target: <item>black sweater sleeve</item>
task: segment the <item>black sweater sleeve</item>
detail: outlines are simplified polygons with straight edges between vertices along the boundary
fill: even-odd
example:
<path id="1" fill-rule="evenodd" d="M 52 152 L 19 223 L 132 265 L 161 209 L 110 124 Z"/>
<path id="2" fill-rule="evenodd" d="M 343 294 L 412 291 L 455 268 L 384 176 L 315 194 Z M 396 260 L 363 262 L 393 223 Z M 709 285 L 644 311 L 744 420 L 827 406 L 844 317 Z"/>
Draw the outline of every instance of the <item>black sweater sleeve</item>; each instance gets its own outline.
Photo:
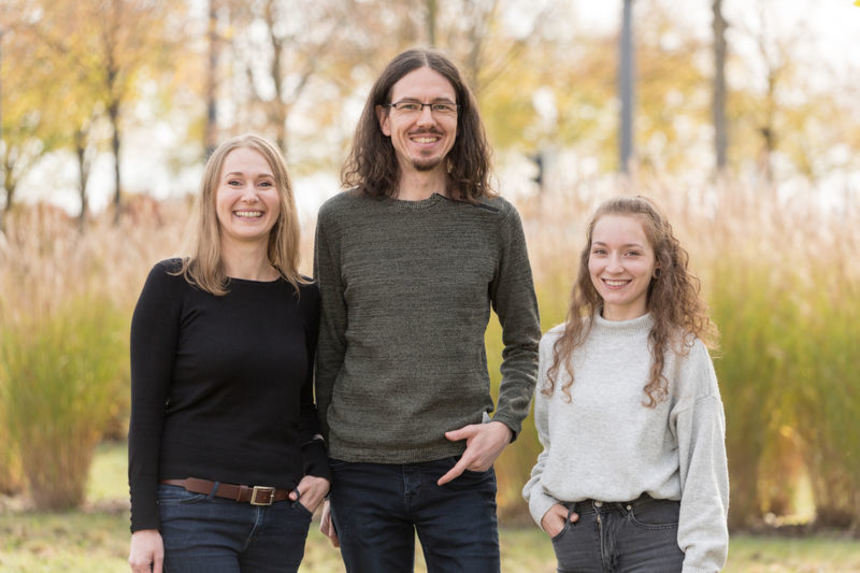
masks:
<path id="1" fill-rule="evenodd" d="M 163 261 L 151 269 L 133 314 L 130 339 L 131 377 L 131 414 L 129 432 L 129 461 L 128 466 L 131 502 L 131 530 L 158 529 L 157 491 L 159 475 L 159 452 L 164 413 L 176 354 L 179 332 L 179 319 L 181 311 L 183 278 L 169 275 L 170 271 L 178 268 L 178 261 Z"/>
<path id="2" fill-rule="evenodd" d="M 314 401 L 314 373 L 313 368 L 309 366 L 301 392 L 300 437 L 302 448 L 303 463 L 303 474 L 321 477 L 331 480 L 326 450 L 321 435 L 321 427 Z M 302 289 L 303 299 L 302 304 L 305 321 L 305 327 L 307 347 L 307 365 L 313 365 L 315 356 L 319 329 L 320 303 L 319 288 L 315 283 Z"/>

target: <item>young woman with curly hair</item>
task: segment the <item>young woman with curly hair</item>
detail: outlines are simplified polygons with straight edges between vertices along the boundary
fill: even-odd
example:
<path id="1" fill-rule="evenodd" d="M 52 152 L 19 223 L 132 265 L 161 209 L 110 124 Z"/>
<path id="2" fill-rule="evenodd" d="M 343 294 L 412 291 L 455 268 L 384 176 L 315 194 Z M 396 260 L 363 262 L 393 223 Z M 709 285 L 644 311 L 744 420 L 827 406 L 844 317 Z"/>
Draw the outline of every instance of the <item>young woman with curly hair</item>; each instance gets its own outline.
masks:
<path id="1" fill-rule="evenodd" d="M 550 330 L 541 340 L 539 378 L 535 396 L 535 420 L 543 450 L 523 491 L 534 520 L 551 536 L 560 571 L 719 571 L 724 564 L 728 546 L 727 524 L 728 490 L 724 412 L 708 348 L 714 346 L 717 334 L 699 294 L 699 281 L 688 270 L 688 257 L 663 214 L 651 201 L 641 196 L 613 198 L 600 206 L 590 222 L 566 322 Z"/>

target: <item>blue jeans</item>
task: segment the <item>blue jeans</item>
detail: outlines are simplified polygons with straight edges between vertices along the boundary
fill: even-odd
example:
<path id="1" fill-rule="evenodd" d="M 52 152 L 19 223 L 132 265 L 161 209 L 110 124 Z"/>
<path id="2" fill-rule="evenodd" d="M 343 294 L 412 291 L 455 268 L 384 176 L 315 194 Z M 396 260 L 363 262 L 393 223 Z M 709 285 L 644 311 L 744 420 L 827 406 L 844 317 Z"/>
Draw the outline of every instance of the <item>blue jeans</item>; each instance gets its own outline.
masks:
<path id="1" fill-rule="evenodd" d="M 288 501 L 276 502 L 269 506 L 258 506 L 186 491 L 183 487 L 160 485 L 158 492 L 160 527 L 165 549 L 165 572 L 170 573 L 228 573 L 251 572 L 255 573 L 296 572 L 303 557 L 305 542 L 312 514 L 301 503 Z"/>
<path id="2" fill-rule="evenodd" d="M 668 573 L 681 570 L 684 554 L 677 544 L 678 522 L 680 505 L 679 501 L 657 500 L 644 495 L 635 501 L 622 503 L 612 502 L 589 501 L 566 504 L 571 511 L 579 514 L 579 520 L 572 524 L 568 519 L 562 531 L 551 540 L 558 562 L 558 573 L 614 573 L 651 572 Z"/>
<path id="3" fill-rule="evenodd" d="M 436 485 L 436 481 L 456 464 L 457 458 L 446 458 L 425 463 L 397 464 L 354 463 L 329 459 L 333 477 L 330 498 L 333 521 L 340 540 L 343 560 L 349 573 L 400 573 L 413 571 L 416 531 L 422 545 L 428 573 L 499 573 L 500 562 L 496 508 L 496 478 L 492 468 L 484 472 L 465 472 L 458 478 L 442 486 Z"/>

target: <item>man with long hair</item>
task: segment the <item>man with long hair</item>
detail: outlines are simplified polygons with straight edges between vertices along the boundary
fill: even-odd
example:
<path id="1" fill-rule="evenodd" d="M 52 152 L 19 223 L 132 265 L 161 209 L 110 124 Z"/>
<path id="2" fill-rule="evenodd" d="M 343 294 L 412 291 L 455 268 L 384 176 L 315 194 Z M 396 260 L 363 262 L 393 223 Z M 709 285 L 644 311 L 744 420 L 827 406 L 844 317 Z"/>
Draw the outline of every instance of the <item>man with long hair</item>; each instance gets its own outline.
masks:
<path id="1" fill-rule="evenodd" d="M 490 152 L 474 98 L 454 64 L 438 51 L 419 49 L 406 51 L 391 61 L 373 86 L 357 128 L 352 149 L 342 171 L 343 192 L 326 202 L 319 211 L 315 248 L 315 274 L 320 286 L 322 310 L 316 378 L 317 399 L 328 444 L 333 479 L 329 513 L 324 511 L 322 529 L 340 546 L 348 572 L 409 571 L 413 566 L 416 531 L 421 542 L 429 571 L 498 572 L 500 565 L 493 462 L 520 430 L 535 384 L 540 333 L 537 304 L 521 221 L 514 207 L 490 190 Z M 491 397 L 484 336 L 492 307 L 503 328 L 502 376 L 497 408 Z"/>

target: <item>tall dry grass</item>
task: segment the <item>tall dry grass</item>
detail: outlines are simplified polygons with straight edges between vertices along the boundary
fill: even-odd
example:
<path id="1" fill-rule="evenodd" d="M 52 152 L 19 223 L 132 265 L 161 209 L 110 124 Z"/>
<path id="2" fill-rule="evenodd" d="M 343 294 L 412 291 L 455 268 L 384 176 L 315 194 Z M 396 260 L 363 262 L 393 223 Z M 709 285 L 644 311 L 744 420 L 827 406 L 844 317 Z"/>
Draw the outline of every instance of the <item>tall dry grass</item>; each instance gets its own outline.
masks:
<path id="1" fill-rule="evenodd" d="M 733 202 L 722 206 L 727 221 L 716 225 L 708 266 L 709 298 L 718 324 L 723 328 L 722 358 L 717 362 L 727 408 L 729 453 L 733 468 L 734 525 L 750 525 L 763 510 L 797 511 L 779 492 L 796 488 L 801 475 L 810 475 L 817 522 L 823 526 L 858 527 L 860 521 L 860 438 L 856 420 L 860 419 L 860 396 L 858 390 L 860 363 L 856 342 L 860 339 L 860 267 L 855 260 L 860 242 L 860 213 L 851 202 L 838 211 L 825 209 L 814 197 L 802 197 L 789 201 L 778 201 L 749 189 L 735 189 Z"/>
<path id="2" fill-rule="evenodd" d="M 822 209 L 812 193 L 788 200 L 768 191 L 733 183 L 705 188 L 688 187 L 682 182 L 654 179 L 631 184 L 585 182 L 567 191 L 519 200 L 537 287 L 543 331 L 563 321 L 588 218 L 600 201 L 619 192 L 648 194 L 664 208 L 691 257 L 691 267 L 702 280 L 704 293 L 723 338 L 714 358 L 727 415 L 727 439 L 732 487 L 731 520 L 734 527 L 756 525 L 768 511 L 778 515 L 797 513 L 798 490 L 808 482 L 819 523 L 856 528 L 860 514 L 860 450 L 857 341 L 860 337 L 860 269 L 855 259 L 860 239 L 860 213 L 855 205 L 838 212 Z M 127 331 L 132 308 L 151 264 L 180 251 L 189 211 L 186 203 L 160 204 L 140 198 L 117 228 L 109 224 L 109 216 L 93 221 L 87 234 L 79 235 L 75 223 L 48 207 L 21 211 L 11 218 L 5 245 L 0 246 L 0 326 L 5 334 L 19 328 L 34 331 L 85 299 L 91 307 L 116 308 L 115 336 L 122 339 L 122 365 L 114 380 L 103 383 L 116 391 L 106 407 L 112 414 L 100 432 L 121 433 L 127 413 Z M 540 449 L 530 417 L 517 441 L 497 461 L 500 512 L 505 520 L 529 519 L 519 492 Z M 498 324 L 492 320 L 487 337 L 491 376 L 496 386 L 501 345 Z M 314 221 L 303 222 L 303 271 L 310 273 Z M 0 461 L 24 458 L 13 441 L 0 439 Z M 0 464 L 0 489 L 15 482 L 15 463 Z M 86 312 L 66 321 L 83 324 L 90 318 Z M 103 328 L 90 327 L 93 340 Z M 0 378 L 0 390 L 6 392 L 8 382 Z"/>
<path id="3" fill-rule="evenodd" d="M 106 432 L 122 433 L 128 409 L 128 331 L 131 310 L 149 264 L 176 249 L 174 235 L 181 231 L 181 216 L 168 217 L 154 211 L 143 217 L 132 210 L 120 228 L 109 225 L 108 216 L 92 221 L 86 234 L 78 233 L 77 223 L 55 208 L 40 206 L 16 211 L 8 221 L 7 232 L 0 247 L 0 422 L 4 439 L 0 440 L 0 459 L 9 461 L 0 468 L 0 490 L 18 491 L 24 482 L 37 508 L 69 508 L 81 503 L 93 448 Z"/>
<path id="4" fill-rule="evenodd" d="M 107 301 L 89 297 L 71 301 L 48 315 L 34 316 L 6 328 L 0 341 L 0 356 L 3 362 L 3 396 L 9 435 L 16 446 L 35 506 L 40 509 L 69 509 L 81 504 L 94 448 L 101 438 L 108 421 L 118 413 L 125 348 L 122 325 L 124 317 Z"/>

